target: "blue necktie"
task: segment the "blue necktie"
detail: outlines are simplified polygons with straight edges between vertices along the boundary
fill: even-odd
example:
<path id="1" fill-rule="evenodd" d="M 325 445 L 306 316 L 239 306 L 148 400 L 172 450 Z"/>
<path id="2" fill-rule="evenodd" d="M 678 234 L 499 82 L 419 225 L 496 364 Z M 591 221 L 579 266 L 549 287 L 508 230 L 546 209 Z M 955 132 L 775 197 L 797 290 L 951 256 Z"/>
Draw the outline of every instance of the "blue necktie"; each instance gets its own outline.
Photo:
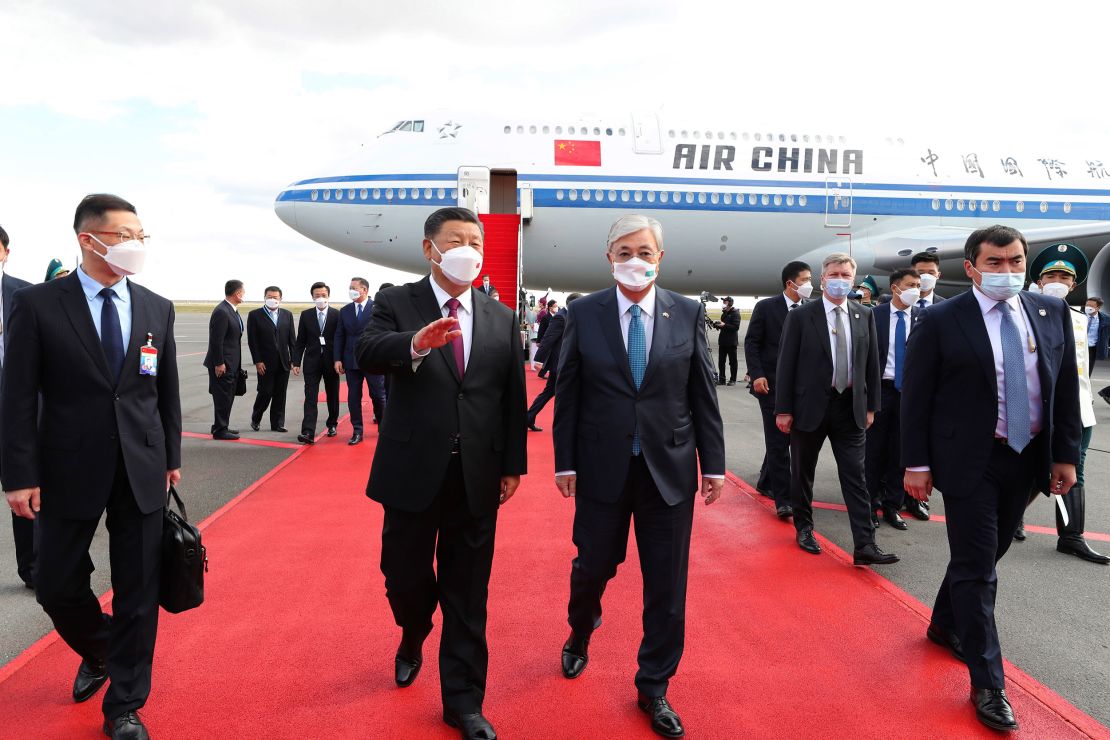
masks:
<path id="1" fill-rule="evenodd" d="M 1031 435 L 1031 425 L 1029 405 L 1029 393 L 1024 361 L 1024 349 L 1020 334 L 1012 316 L 1012 309 L 1006 302 L 998 302 L 997 307 L 1002 312 L 1000 335 L 1003 355 L 1004 377 L 1008 445 L 1019 453 L 1028 445 Z"/>
<path id="2" fill-rule="evenodd" d="M 919 299 L 918 303 L 918 307 L 921 308 L 926 308 L 927 306 L 926 300 L 922 298 L 923 299 Z"/>
<path id="3" fill-rule="evenodd" d="M 325 322 L 325 315 L 318 311 L 318 322 L 321 334 L 321 336 L 324 332 Z"/>
<path id="4" fill-rule="evenodd" d="M 906 328 L 904 311 L 896 311 L 897 321 L 895 332 L 894 365 L 894 385 L 896 390 L 900 391 L 902 386 L 905 351 L 906 339 Z"/>
<path id="5" fill-rule="evenodd" d="M 361 318 L 362 308 L 363 308 L 362 304 L 356 304 L 356 321 L 360 319 Z"/>
<path id="6" fill-rule="evenodd" d="M 119 314 L 114 304 L 115 291 L 111 288 L 103 288 L 99 294 L 103 299 L 101 318 L 101 341 L 108 369 L 113 380 L 118 383 L 125 357 Z"/>
<path id="7" fill-rule="evenodd" d="M 644 325 L 640 318 L 641 314 L 641 308 L 638 304 L 630 307 L 631 317 L 628 335 L 628 353 L 631 372 L 636 389 L 639 390 L 645 373 L 647 361 L 646 338 Z M 634 432 L 632 448 L 633 455 L 639 455 L 641 450 L 638 432 Z"/>
<path id="8" fill-rule="evenodd" d="M 276 327 L 278 323 L 278 316 L 277 311 L 270 312 L 268 311 L 269 314 L 271 319 L 275 326 Z"/>

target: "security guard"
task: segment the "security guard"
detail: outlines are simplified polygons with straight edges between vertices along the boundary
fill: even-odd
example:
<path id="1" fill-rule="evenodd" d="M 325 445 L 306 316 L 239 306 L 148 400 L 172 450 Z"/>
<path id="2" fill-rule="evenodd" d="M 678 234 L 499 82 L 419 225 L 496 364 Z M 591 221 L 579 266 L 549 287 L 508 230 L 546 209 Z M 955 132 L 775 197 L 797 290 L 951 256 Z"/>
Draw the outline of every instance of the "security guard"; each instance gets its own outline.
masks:
<path id="1" fill-rule="evenodd" d="M 1085 456 L 1092 437 L 1095 420 L 1092 391 L 1089 373 L 1089 360 L 1087 334 L 1087 318 L 1080 308 L 1071 305 L 1071 316 L 1074 330 L 1080 393 L 1080 408 L 1083 430 L 1076 484 L 1061 500 L 1068 519 L 1066 524 L 1059 503 L 1056 513 L 1058 537 L 1057 550 L 1094 563 L 1110 564 L 1110 558 L 1091 549 L 1084 536 L 1085 502 L 1084 471 Z M 1063 299 L 1086 280 L 1090 267 L 1082 251 L 1072 244 L 1058 243 L 1046 247 L 1030 263 L 1030 277 L 1035 278 L 1042 294 Z"/>

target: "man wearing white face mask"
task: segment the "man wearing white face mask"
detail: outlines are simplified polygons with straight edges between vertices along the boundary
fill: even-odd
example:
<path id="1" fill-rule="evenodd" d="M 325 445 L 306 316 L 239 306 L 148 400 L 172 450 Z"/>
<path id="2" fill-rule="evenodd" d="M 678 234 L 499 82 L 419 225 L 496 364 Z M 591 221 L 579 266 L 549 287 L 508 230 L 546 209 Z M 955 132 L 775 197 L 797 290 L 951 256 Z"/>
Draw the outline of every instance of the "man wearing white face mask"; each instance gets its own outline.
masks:
<path id="1" fill-rule="evenodd" d="M 355 347 L 357 340 L 371 320 L 374 302 L 368 295 L 369 283 L 365 278 L 355 277 L 350 281 L 349 292 L 350 302 L 340 310 L 338 326 L 335 335 L 335 369 L 337 373 L 346 375 L 348 394 L 348 405 L 353 433 L 348 445 L 358 445 L 363 439 L 364 429 L 362 408 L 363 386 L 368 387 L 372 403 L 374 424 L 379 423 L 384 414 L 386 400 L 383 375 L 377 374 L 365 374 L 358 368 L 355 358 Z"/>
<path id="2" fill-rule="evenodd" d="M 921 280 L 921 293 L 916 302 L 916 307 L 923 309 L 945 300 L 943 296 L 938 295 L 935 291 L 935 287 L 941 275 L 940 268 L 940 259 L 935 254 L 928 252 L 922 252 L 912 255 L 910 268 L 917 272 Z"/>
<path id="3" fill-rule="evenodd" d="M 264 306 L 249 312 L 247 322 L 248 344 L 257 375 L 257 396 L 252 410 L 251 427 L 254 431 L 259 431 L 263 415 L 269 407 L 270 429 L 285 434 L 285 416 L 287 389 L 295 343 L 294 319 L 291 312 L 281 307 L 282 292 L 279 286 L 268 286 L 264 292 Z"/>
<path id="4" fill-rule="evenodd" d="M 554 421 L 556 485 L 564 497 L 575 497 L 573 540 L 578 552 L 572 563 L 568 619 L 572 631 L 562 649 L 562 672 L 569 680 L 578 677 L 586 667 L 592 633 L 600 626 L 604 588 L 625 558 L 630 524 L 634 526 L 644 586 L 643 633 L 635 681 L 640 709 L 647 715 L 656 734 L 681 738 L 684 725 L 666 697 L 684 648 L 687 573 L 694 506 L 699 489 L 707 505 L 717 500 L 723 490 L 725 467 L 724 437 L 704 327 L 704 305 L 656 286 L 664 255 L 662 226 L 655 219 L 631 214 L 616 221 L 609 231 L 606 256 L 617 286 L 576 300 L 569 305 L 558 369 Z"/>
<path id="5" fill-rule="evenodd" d="M 181 416 L 172 303 L 126 278 L 142 269 L 147 237 L 133 205 L 114 195 L 88 195 L 77 207 L 73 226 L 83 255 L 80 268 L 68 276 L 17 292 L 5 329 L 7 345 L 3 391 L 3 483 L 12 511 L 38 524 L 37 598 L 68 646 L 82 658 L 71 692 L 75 703 L 88 700 L 111 679 L 103 700 L 104 732 L 114 738 L 142 739 L 149 736 L 136 710 L 144 706 L 151 691 L 152 665 L 157 629 L 163 513 L 168 488 L 181 480 Z M 106 512 L 112 582 L 112 616 L 105 615 L 90 585 L 89 546 Z"/>
<path id="6" fill-rule="evenodd" d="M 974 284 L 971 290 L 921 312 L 908 343 L 902 393 L 901 426 L 905 491 L 918 500 L 927 500 L 935 484 L 943 496 L 951 557 L 936 599 L 927 636 L 966 663 L 971 678 L 971 699 L 980 722 L 1004 732 L 1018 727 L 1006 693 L 1002 655 L 994 615 L 998 578 L 995 564 L 1007 553 L 1033 487 L 1054 495 L 1065 495 L 1075 482 L 1081 436 L 1078 377 L 1072 323 L 1063 301 L 1021 290 L 1025 283 L 1027 242 L 1018 230 L 997 224 L 971 233 L 965 245 L 964 271 Z"/>
<path id="7" fill-rule="evenodd" d="M 216 305 L 210 317 L 208 348 L 203 364 L 209 370 L 209 393 L 213 396 L 214 420 L 211 430 L 213 438 L 219 440 L 239 440 L 238 430 L 229 429 L 230 417 L 240 373 L 242 357 L 241 341 L 245 326 L 237 308 L 244 300 L 244 283 L 238 280 L 228 280 L 225 285 L 225 300 Z"/>
<path id="8" fill-rule="evenodd" d="M 391 375 L 387 414 L 382 421 L 366 494 L 384 507 L 381 561 L 390 608 L 402 633 L 394 664 L 396 685 L 406 688 L 416 679 L 422 665 L 422 645 L 432 629 L 437 604 L 443 620 L 439 663 L 443 719 L 466 740 L 493 740 L 497 735 L 484 713 L 488 652 L 486 637 L 488 583 L 492 565 L 498 509 L 513 496 L 527 467 L 524 362 L 517 320 L 511 309 L 473 287 L 483 260 L 483 228 L 475 213 L 459 207 L 435 210 L 424 223 L 423 253 L 432 274 L 417 282 L 382 290 L 377 294 L 372 319 L 356 343 L 355 358 L 362 372 Z"/>
<path id="9" fill-rule="evenodd" d="M 305 398 L 303 419 L 298 441 L 309 446 L 315 443 L 315 429 L 318 416 L 318 394 L 321 380 L 324 386 L 328 413 L 325 426 L 327 437 L 336 437 L 339 414 L 339 376 L 337 372 L 335 356 L 335 337 L 339 322 L 339 312 L 330 306 L 330 288 L 324 282 L 315 282 L 309 290 L 315 305 L 301 312 L 292 362 L 294 376 L 301 374 L 303 365 Z"/>

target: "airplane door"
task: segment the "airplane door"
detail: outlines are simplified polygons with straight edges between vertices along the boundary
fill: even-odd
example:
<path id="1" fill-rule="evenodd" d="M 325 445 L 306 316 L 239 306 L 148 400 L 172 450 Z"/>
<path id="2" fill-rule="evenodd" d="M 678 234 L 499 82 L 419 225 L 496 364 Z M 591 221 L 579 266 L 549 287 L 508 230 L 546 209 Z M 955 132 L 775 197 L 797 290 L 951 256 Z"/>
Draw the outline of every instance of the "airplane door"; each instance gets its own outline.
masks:
<path id="1" fill-rule="evenodd" d="M 458 169 L 458 206 L 467 208 L 478 214 L 486 214 L 490 212 L 491 173 L 488 167 L 465 166 Z"/>
<path id="2" fill-rule="evenodd" d="M 826 203 L 825 226 L 841 228 L 850 226 L 852 217 L 852 185 L 851 180 L 847 178 L 840 180 L 830 178 L 826 180 Z"/>
<path id="3" fill-rule="evenodd" d="M 645 154 L 658 154 L 662 152 L 662 142 L 660 134 L 658 119 L 654 113 L 633 114 L 634 149 L 636 153 Z"/>

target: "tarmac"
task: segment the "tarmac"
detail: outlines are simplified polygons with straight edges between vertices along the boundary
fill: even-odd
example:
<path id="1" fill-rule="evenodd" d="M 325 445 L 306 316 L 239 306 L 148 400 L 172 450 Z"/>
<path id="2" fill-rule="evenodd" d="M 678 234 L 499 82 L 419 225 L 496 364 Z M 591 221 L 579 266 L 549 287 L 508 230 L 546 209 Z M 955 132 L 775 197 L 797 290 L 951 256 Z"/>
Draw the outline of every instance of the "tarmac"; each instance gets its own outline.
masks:
<path id="1" fill-rule="evenodd" d="M 1027 514 L 1028 541 L 1015 543 L 999 567 L 999 586 L 996 614 L 1004 655 L 1008 660 L 1101 723 L 1110 727 L 1110 628 L 1110 569 L 1057 553 L 1053 507 L 1047 499 L 1036 502 Z M 207 314 L 184 312 L 178 315 L 176 331 L 184 427 L 182 492 L 191 521 L 199 522 L 242 492 L 293 453 L 302 416 L 303 381 L 293 375 L 288 392 L 286 434 L 250 431 L 249 421 L 256 383 L 252 369 L 246 397 L 235 400 L 231 427 L 239 429 L 245 442 L 219 442 L 209 438 L 212 410 L 203 360 L 207 341 Z M 881 548 L 899 554 L 901 563 L 875 568 L 875 572 L 930 607 L 947 563 L 948 551 L 943 522 L 908 519 L 910 530 L 900 533 L 883 524 L 877 536 Z M 6 627 L 0 634 L 0 665 L 6 664 L 51 630 L 51 623 L 17 576 L 11 535 L 0 535 L 0 619 Z M 758 406 L 741 380 L 735 386 L 718 388 L 725 426 L 728 466 L 732 472 L 754 486 L 764 452 Z M 1097 425 L 1087 459 L 1087 528 L 1092 546 L 1110 553 L 1110 406 L 1096 398 Z M 851 550 L 851 537 L 845 512 L 817 507 L 814 518 L 818 531 L 842 548 Z M 818 468 L 815 484 L 816 500 L 831 505 L 842 504 L 831 453 L 826 448 Z M 92 558 L 100 567 L 93 575 L 93 588 L 99 595 L 110 587 L 107 559 L 107 537 L 102 525 L 92 545 Z M 916 687 L 908 682 L 903 685 L 873 687 L 888 696 L 899 717 L 914 711 Z M 350 451 L 350 463 L 370 470 L 370 450 L 354 446 Z M 1095 368 L 1094 387 L 1110 385 L 1109 361 Z M 789 634 L 775 635 L 775 625 L 767 624 L 769 640 L 792 640 Z M 943 515 L 943 505 L 938 494 L 931 503 L 933 514 Z M 783 522 L 782 537 L 793 539 L 793 526 Z M 306 491 L 306 518 L 311 516 L 312 490 Z M 319 441 L 319 444 L 347 444 L 344 437 Z M 924 634 L 912 634 L 906 640 L 925 640 Z M 745 372 L 741 350 L 739 377 Z M 327 414 L 321 403 L 320 424 Z"/>

